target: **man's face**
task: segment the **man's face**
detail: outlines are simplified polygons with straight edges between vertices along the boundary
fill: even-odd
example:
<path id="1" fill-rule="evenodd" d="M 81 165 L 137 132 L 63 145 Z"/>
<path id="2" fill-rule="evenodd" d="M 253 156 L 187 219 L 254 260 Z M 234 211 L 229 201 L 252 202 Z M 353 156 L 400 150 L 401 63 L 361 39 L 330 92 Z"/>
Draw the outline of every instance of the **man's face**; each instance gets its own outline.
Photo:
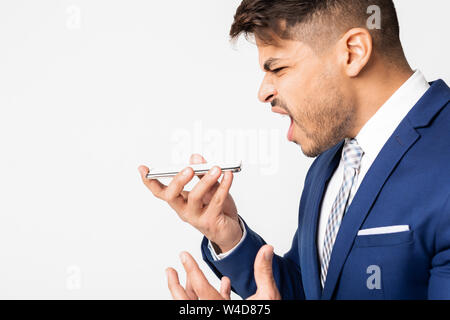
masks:
<path id="1" fill-rule="evenodd" d="M 315 157 L 338 143 L 344 139 L 354 123 L 355 111 L 355 104 L 352 98 L 351 90 L 346 89 L 346 79 L 341 75 L 334 50 L 330 48 L 326 54 L 318 55 L 308 46 L 302 42 L 294 40 L 281 40 L 275 45 L 266 45 L 256 39 L 259 55 L 260 66 L 266 73 L 259 91 L 259 99 L 265 103 L 271 103 L 273 112 L 289 115 L 292 123 L 288 135 L 288 139 L 300 145 L 304 154 L 310 157 Z"/>

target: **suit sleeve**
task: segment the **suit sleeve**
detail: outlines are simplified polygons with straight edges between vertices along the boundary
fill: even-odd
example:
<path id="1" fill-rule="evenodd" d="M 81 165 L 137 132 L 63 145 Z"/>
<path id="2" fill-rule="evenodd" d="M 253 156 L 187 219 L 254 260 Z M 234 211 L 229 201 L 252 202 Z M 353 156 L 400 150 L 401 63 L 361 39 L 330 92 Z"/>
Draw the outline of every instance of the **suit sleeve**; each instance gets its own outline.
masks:
<path id="1" fill-rule="evenodd" d="M 203 258 L 208 265 L 219 278 L 226 276 L 230 278 L 233 291 L 245 300 L 256 292 L 256 286 L 253 267 L 256 255 L 259 250 L 266 242 L 257 234 L 248 227 L 243 219 L 247 234 L 245 238 L 235 249 L 230 255 L 223 259 L 216 261 L 215 262 L 208 247 L 208 240 L 205 236 L 202 242 L 201 249 Z M 304 299 L 304 295 L 299 265 L 298 264 L 298 250 L 297 231 L 290 251 L 283 256 L 274 255 L 273 262 L 273 269 L 274 277 L 283 300 L 284 299 L 292 300 L 295 299 Z"/>
<path id="2" fill-rule="evenodd" d="M 428 298 L 433 300 L 450 299 L 450 196 L 449 196 L 443 208 L 441 217 L 435 237 L 435 248 L 436 248 L 434 257 L 432 258 L 430 276 L 428 291 Z"/>

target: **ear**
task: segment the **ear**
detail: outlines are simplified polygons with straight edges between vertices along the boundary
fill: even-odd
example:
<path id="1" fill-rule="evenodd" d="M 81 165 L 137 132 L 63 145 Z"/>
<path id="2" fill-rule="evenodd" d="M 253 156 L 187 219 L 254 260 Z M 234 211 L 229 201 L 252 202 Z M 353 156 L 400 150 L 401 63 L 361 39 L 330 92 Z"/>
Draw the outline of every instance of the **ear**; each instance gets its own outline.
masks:
<path id="1" fill-rule="evenodd" d="M 357 77 L 367 64 L 372 56 L 373 46 L 372 38 L 368 30 L 363 28 L 352 28 L 340 39 L 338 46 L 340 61 L 346 75 L 350 77 Z"/>

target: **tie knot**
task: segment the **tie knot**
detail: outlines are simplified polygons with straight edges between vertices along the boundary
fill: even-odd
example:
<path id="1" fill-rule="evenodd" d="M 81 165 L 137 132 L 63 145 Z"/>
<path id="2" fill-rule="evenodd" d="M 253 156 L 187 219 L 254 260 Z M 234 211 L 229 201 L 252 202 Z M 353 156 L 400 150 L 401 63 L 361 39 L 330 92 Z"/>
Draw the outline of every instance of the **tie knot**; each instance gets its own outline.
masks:
<path id="1" fill-rule="evenodd" d="M 356 139 L 346 139 L 345 144 L 343 148 L 343 152 L 342 156 L 344 161 L 344 167 L 347 168 L 352 168 L 358 170 L 359 170 L 361 162 L 362 157 L 364 153 L 362 149 L 359 145 Z"/>

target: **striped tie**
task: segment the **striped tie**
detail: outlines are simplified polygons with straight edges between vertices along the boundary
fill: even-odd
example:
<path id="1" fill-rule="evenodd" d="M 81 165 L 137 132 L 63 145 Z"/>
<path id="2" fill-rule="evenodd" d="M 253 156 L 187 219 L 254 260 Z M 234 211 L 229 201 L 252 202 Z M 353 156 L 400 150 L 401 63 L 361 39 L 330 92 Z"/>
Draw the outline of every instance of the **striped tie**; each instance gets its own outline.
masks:
<path id="1" fill-rule="evenodd" d="M 348 208 L 348 202 L 351 190 L 354 183 L 355 179 L 359 172 L 362 157 L 364 153 L 363 151 L 355 139 L 346 139 L 342 154 L 344 165 L 344 179 L 337 196 L 333 204 L 331 213 L 327 222 L 325 234 L 323 251 L 320 257 L 321 259 L 321 279 L 322 289 L 324 286 L 325 282 L 332 250 L 344 214 Z"/>

